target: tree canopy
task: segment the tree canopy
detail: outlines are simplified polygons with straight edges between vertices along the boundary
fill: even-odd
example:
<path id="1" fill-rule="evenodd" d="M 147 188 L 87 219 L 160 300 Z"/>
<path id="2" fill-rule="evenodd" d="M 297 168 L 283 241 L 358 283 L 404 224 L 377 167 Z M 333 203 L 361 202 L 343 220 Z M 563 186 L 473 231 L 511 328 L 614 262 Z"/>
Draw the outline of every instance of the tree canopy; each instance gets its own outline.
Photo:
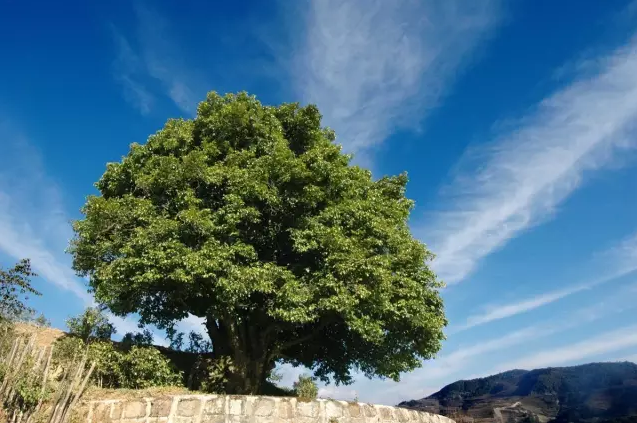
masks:
<path id="1" fill-rule="evenodd" d="M 25 303 L 29 295 L 41 295 L 38 291 L 33 288 L 30 281 L 31 278 L 37 276 L 32 270 L 29 259 L 23 259 L 12 268 L 5 270 L 0 267 L 0 323 L 14 321 L 25 317 L 29 317 L 33 314 L 33 310 L 28 307 Z"/>
<path id="2" fill-rule="evenodd" d="M 67 319 L 66 322 L 70 334 L 79 338 L 85 343 L 88 344 L 94 341 L 99 341 L 110 340 L 112 335 L 116 333 L 115 327 L 109 322 L 108 318 L 104 313 L 102 309 L 98 307 L 87 307 L 83 313 L 77 316 Z"/>
<path id="3" fill-rule="evenodd" d="M 332 130 L 322 127 L 318 108 L 293 104 L 266 106 L 245 93 L 221 96 L 213 92 L 199 106 L 194 120 L 171 119 L 143 145 L 134 144 L 120 162 L 110 163 L 96 186 L 101 194 L 89 197 L 82 210 L 84 218 L 74 222 L 75 236 L 70 245 L 75 271 L 88 278 L 97 299 L 116 314 L 138 313 L 143 322 L 167 328 L 191 314 L 205 319 L 215 358 L 230 358 L 236 370 L 229 390 L 238 393 L 259 393 L 277 361 L 306 366 L 323 381 L 351 382 L 353 368 L 370 377 L 399 378 L 399 373 L 416 368 L 440 349 L 446 319 L 438 290 L 442 285 L 427 265 L 434 255 L 412 235 L 407 224 L 414 202 L 405 197 L 407 174 L 373 180 L 371 172 L 351 164 L 351 157 L 342 153 Z"/>

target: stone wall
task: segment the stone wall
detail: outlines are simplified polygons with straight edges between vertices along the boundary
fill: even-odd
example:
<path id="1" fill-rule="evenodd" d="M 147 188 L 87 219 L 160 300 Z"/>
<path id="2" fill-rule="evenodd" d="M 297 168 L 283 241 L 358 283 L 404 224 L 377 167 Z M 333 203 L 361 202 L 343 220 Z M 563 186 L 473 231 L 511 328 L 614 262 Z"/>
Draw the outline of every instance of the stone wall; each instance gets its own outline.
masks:
<path id="1" fill-rule="evenodd" d="M 330 400 L 321 400 L 305 401 L 293 398 L 246 396 L 209 395 L 186 395 L 161 398 L 151 398 L 120 400 L 89 401 L 87 423 L 312 423 L 395 423 L 412 422 L 435 423 L 453 423 L 453 420 L 438 415 L 395 407 Z"/>

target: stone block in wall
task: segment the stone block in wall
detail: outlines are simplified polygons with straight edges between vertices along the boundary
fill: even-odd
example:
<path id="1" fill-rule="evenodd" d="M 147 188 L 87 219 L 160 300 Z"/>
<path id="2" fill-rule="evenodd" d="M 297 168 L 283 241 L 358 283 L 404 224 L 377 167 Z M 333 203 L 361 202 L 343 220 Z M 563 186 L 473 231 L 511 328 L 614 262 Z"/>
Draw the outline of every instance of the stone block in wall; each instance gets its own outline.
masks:
<path id="1" fill-rule="evenodd" d="M 277 415 L 280 420 L 285 421 L 291 419 L 295 416 L 295 405 L 296 399 L 291 399 L 285 398 L 278 401 L 277 406 Z"/>
<path id="2" fill-rule="evenodd" d="M 105 423 L 112 423 L 111 416 L 111 403 L 98 403 L 93 406 L 92 414 L 92 418 L 94 422 Z"/>
<path id="3" fill-rule="evenodd" d="M 359 418 L 363 417 L 363 411 L 361 405 L 361 404 L 353 402 L 347 404 L 347 409 L 349 417 L 354 418 Z"/>
<path id="4" fill-rule="evenodd" d="M 296 405 L 296 411 L 295 416 L 299 417 L 319 418 L 320 407 L 319 402 L 313 401 L 309 401 L 297 400 Z"/>
<path id="5" fill-rule="evenodd" d="M 231 416 L 241 416 L 245 414 L 245 400 L 240 397 L 230 397 L 228 407 L 228 414 Z"/>
<path id="6" fill-rule="evenodd" d="M 367 404 L 363 404 L 362 409 L 363 407 L 363 413 L 365 417 L 369 418 L 376 417 L 378 414 L 378 410 L 373 405 Z"/>
<path id="7" fill-rule="evenodd" d="M 147 411 L 147 403 L 144 401 L 131 401 L 123 404 L 123 408 L 122 419 L 133 419 L 142 418 L 146 417 Z"/>
<path id="8" fill-rule="evenodd" d="M 226 419 L 226 415 L 217 415 L 207 414 L 209 415 L 204 414 L 202 417 L 202 423 L 225 423 Z"/>
<path id="9" fill-rule="evenodd" d="M 328 420 L 331 419 L 338 419 L 344 417 L 344 404 L 340 402 L 336 401 L 330 401 L 325 403 L 325 416 Z"/>
<path id="10" fill-rule="evenodd" d="M 414 410 L 408 409 L 404 409 L 407 414 L 409 420 L 407 421 L 420 422 L 420 417 L 416 411 Z"/>
<path id="11" fill-rule="evenodd" d="M 381 421 L 393 421 L 394 419 L 394 415 L 393 411 L 391 407 L 383 406 L 384 407 L 379 407 L 379 414 Z"/>
<path id="12" fill-rule="evenodd" d="M 173 401 L 171 398 L 162 398 L 158 399 L 154 399 L 150 400 L 151 404 L 150 415 L 151 418 L 168 417 L 170 414 Z"/>
<path id="13" fill-rule="evenodd" d="M 276 407 L 276 401 L 272 398 L 257 398 L 253 405 L 253 410 L 252 415 L 260 417 L 271 417 L 275 415 Z"/>
<path id="14" fill-rule="evenodd" d="M 200 398 L 185 398 L 187 399 L 182 399 L 178 402 L 176 415 L 179 417 L 191 417 L 198 416 L 201 410 L 202 402 Z"/>
<path id="15" fill-rule="evenodd" d="M 122 418 L 123 410 L 123 403 L 121 402 L 117 402 L 112 404 L 111 417 L 112 421 L 118 421 Z"/>
<path id="16" fill-rule="evenodd" d="M 226 397 L 222 396 L 215 397 L 209 398 L 206 402 L 204 406 L 204 410 L 203 415 L 225 415 L 225 411 Z"/>
<path id="17" fill-rule="evenodd" d="M 394 411 L 394 419 L 401 423 L 409 422 L 411 420 L 411 416 L 408 409 L 402 408 L 396 408 L 392 411 Z"/>

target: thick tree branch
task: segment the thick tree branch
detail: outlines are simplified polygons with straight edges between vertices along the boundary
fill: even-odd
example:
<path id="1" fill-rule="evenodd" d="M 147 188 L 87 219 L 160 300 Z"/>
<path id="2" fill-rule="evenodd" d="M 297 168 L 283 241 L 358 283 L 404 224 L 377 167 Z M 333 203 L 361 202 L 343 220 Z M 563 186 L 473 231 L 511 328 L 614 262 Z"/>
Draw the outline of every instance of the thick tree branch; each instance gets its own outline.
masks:
<path id="1" fill-rule="evenodd" d="M 293 340 L 284 343 L 275 347 L 270 355 L 269 354 L 268 360 L 273 359 L 275 355 L 281 355 L 282 352 L 289 348 L 303 343 L 315 337 L 316 336 L 331 323 L 335 322 L 331 319 L 327 319 L 322 322 L 308 334 L 297 338 Z"/>

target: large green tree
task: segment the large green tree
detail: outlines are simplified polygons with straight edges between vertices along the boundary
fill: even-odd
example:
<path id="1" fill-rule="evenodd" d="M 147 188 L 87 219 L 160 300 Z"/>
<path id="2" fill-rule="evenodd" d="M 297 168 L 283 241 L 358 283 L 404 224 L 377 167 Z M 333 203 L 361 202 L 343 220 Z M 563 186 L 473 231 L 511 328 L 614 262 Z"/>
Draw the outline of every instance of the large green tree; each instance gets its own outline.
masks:
<path id="1" fill-rule="evenodd" d="M 370 376 L 398 378 L 400 372 L 412 370 L 439 351 L 446 321 L 438 288 L 442 285 L 428 266 L 433 254 L 409 232 L 408 219 L 414 203 L 405 197 L 406 174 L 374 180 L 369 171 L 350 164 L 351 157 L 342 153 L 334 132 L 321 126 L 321 115 L 315 106 L 300 107 L 297 103 L 266 107 L 247 93 L 222 96 L 212 93 L 200 104 L 194 120 L 173 119 L 143 145 L 132 144 L 129 153 L 119 162 L 110 164 L 96 185 L 101 195 L 89 197 L 83 209 L 84 218 L 74 223 L 75 237 L 71 244 L 75 270 L 89 279 L 97 299 L 116 314 L 139 313 L 143 322 L 168 327 L 190 314 L 204 318 L 215 357 L 233 360 L 234 370 L 230 391 L 238 393 L 259 393 L 277 361 L 306 366 L 323 380 L 350 383 L 352 368 Z"/>

